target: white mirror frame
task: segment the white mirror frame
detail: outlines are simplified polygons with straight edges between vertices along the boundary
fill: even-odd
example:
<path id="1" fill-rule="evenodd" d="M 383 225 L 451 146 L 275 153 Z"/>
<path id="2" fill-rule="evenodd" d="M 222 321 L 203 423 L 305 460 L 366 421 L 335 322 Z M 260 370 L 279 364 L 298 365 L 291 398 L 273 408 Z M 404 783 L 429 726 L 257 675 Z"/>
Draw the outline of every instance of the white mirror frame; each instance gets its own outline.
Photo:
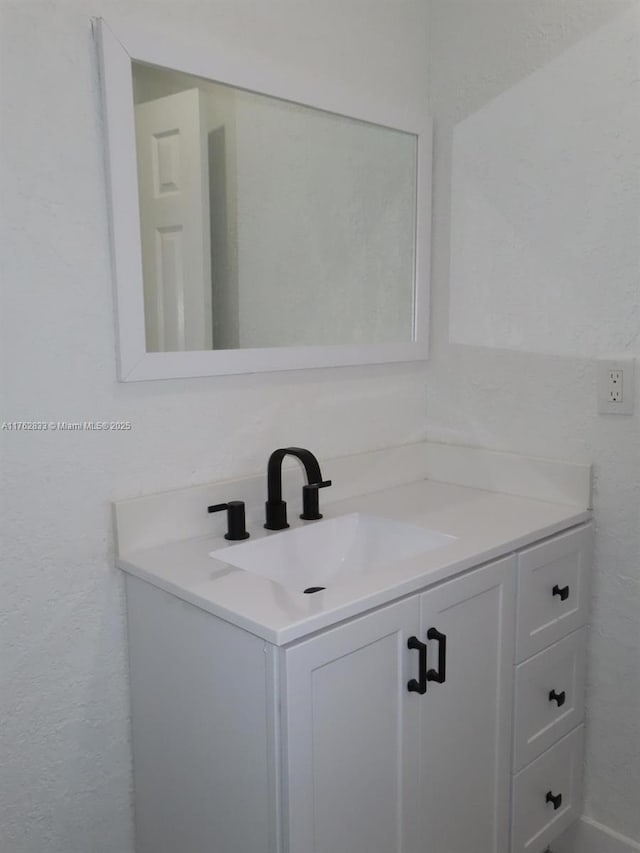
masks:
<path id="1" fill-rule="evenodd" d="M 116 27 L 117 33 L 101 19 L 94 21 L 100 53 L 111 213 L 112 259 L 115 283 L 118 350 L 118 377 L 120 381 L 152 380 L 310 368 L 426 360 L 428 352 L 432 150 L 432 123 L 428 116 L 370 99 L 367 103 L 341 87 L 333 89 L 324 81 L 291 77 L 273 63 L 229 56 L 222 47 L 197 38 L 187 44 L 130 24 Z M 148 353 L 146 349 L 132 73 L 132 61 L 152 64 L 413 134 L 417 137 L 417 172 L 413 341 L 398 344 L 310 346 Z"/>

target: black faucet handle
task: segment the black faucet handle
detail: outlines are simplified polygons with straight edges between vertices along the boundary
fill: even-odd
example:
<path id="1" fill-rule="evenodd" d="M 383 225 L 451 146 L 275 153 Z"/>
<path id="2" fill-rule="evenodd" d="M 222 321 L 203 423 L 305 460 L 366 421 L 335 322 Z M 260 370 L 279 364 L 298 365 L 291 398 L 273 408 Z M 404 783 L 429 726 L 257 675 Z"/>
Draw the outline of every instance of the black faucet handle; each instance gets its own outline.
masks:
<path id="1" fill-rule="evenodd" d="M 233 541 L 248 539 L 250 535 L 246 530 L 245 511 L 245 505 L 243 501 L 229 501 L 229 502 L 208 506 L 208 512 L 211 513 L 227 510 L 227 517 L 228 531 L 225 535 L 225 539 Z"/>
<path id="2" fill-rule="evenodd" d="M 323 517 L 319 510 L 319 489 L 331 486 L 333 481 L 327 480 L 309 484 L 303 486 L 303 512 L 299 517 L 304 520 L 318 520 Z"/>

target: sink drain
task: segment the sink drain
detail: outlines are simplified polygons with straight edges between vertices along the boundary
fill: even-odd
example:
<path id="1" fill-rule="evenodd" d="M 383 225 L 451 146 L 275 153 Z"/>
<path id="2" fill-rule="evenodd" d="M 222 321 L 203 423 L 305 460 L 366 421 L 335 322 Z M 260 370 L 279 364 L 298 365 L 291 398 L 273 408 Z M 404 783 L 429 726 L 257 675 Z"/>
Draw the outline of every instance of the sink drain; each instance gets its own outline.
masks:
<path id="1" fill-rule="evenodd" d="M 321 586 L 311 586 L 303 590 L 304 593 L 309 594 L 315 593 L 321 591 L 325 589 L 325 587 Z"/>

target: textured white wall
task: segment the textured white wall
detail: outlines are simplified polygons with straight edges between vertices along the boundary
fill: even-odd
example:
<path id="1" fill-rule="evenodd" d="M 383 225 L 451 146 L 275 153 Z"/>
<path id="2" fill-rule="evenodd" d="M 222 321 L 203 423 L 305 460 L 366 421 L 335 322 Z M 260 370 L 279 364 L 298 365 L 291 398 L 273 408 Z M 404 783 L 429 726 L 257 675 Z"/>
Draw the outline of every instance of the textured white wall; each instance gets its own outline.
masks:
<path id="1" fill-rule="evenodd" d="M 122 585 L 113 563 L 109 500 L 262 470 L 270 450 L 284 443 L 304 444 L 325 457 L 423 438 L 426 417 L 424 367 L 392 366 L 122 385 L 116 382 L 105 188 L 96 66 L 89 21 L 91 15 L 149 16 L 152 26 L 165 27 L 181 40 L 206 30 L 239 53 L 262 52 L 291 71 L 335 78 L 369 98 L 372 89 L 386 98 L 426 105 L 426 5 L 420 0 L 348 0 L 247 2 L 240 0 L 141 2 L 134 0 L 3 0 L 1 8 L 2 146 L 2 210 L 5 223 L 2 323 L 2 420 L 131 420 L 131 432 L 2 433 L 3 556 L 0 625 L 2 632 L 0 714 L 0 849 L 4 853 L 129 853 L 133 850 L 126 660 Z"/>
<path id="2" fill-rule="evenodd" d="M 640 838 L 640 396 L 634 418 L 596 415 L 595 357 L 611 351 L 640 356 L 638 308 L 640 297 L 640 3 L 631 0 L 430 0 L 429 65 L 431 108 L 436 124 L 434 271 L 432 298 L 433 359 L 428 363 L 428 434 L 431 438 L 595 463 L 596 557 L 589 674 L 586 813 L 635 840 Z"/>

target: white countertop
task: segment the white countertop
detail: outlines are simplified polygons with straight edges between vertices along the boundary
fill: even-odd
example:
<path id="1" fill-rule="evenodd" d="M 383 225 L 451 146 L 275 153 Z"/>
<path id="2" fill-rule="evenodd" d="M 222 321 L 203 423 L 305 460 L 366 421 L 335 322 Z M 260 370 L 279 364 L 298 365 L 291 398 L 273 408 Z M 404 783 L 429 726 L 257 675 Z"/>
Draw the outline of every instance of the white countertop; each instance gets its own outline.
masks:
<path id="1" fill-rule="evenodd" d="M 579 507 L 426 480 L 420 481 L 322 505 L 323 517 L 328 518 L 354 512 L 362 512 L 410 523 L 454 536 L 456 540 L 446 546 L 336 585 L 312 595 L 291 591 L 269 580 L 233 567 L 208 555 L 212 551 L 232 544 L 220 536 L 203 536 L 123 553 L 117 558 L 117 565 L 125 571 L 277 645 L 284 645 L 338 622 L 407 595 L 590 519 L 590 512 Z M 247 526 L 253 539 L 274 534 L 252 523 Z M 291 528 L 304 525 L 290 512 Z"/>

